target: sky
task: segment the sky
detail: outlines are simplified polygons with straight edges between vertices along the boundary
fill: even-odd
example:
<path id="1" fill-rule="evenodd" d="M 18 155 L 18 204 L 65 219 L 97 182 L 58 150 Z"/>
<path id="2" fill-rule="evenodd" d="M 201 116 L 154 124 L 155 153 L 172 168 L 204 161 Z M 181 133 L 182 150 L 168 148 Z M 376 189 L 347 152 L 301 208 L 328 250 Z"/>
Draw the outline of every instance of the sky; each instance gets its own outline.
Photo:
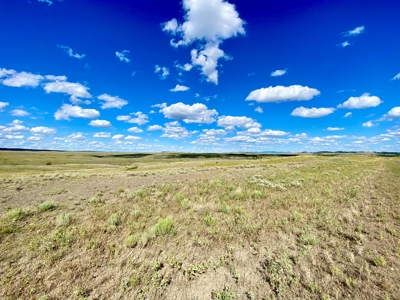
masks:
<path id="1" fill-rule="evenodd" d="M 181 1 L 95 0 L 14 0 L 0 2 L 0 148 L 142 152 L 176 151 L 181 152 L 236 152 L 367 151 L 400 151 L 400 0 L 365 0 L 264 0 L 185 0 Z"/>

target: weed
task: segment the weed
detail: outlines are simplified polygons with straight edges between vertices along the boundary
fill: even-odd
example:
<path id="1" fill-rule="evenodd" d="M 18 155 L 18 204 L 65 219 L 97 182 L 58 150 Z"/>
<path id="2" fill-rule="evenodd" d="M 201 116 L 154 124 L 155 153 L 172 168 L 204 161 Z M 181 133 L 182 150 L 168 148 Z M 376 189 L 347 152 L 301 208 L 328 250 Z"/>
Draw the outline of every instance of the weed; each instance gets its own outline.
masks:
<path id="1" fill-rule="evenodd" d="M 100 204 L 104 202 L 102 198 L 99 196 L 95 196 L 91 198 L 87 201 L 91 204 L 96 204 L 94 205 Z"/>
<path id="2" fill-rule="evenodd" d="M 211 295 L 211 299 L 216 300 L 231 300 L 236 298 L 236 293 L 233 291 L 231 291 L 230 287 L 225 286 L 221 291 L 217 290 L 212 292 Z"/>
<path id="3" fill-rule="evenodd" d="M 129 235 L 131 236 L 127 236 L 129 237 L 125 239 L 124 244 L 128 247 L 135 247 L 137 244 L 139 239 L 138 236 L 134 235 Z"/>
<path id="4" fill-rule="evenodd" d="M 382 267 L 386 265 L 386 261 L 384 257 L 380 256 L 377 256 L 373 258 L 373 263 L 374 261 L 375 266 Z"/>
<path id="5" fill-rule="evenodd" d="M 22 220 L 27 216 L 28 216 L 32 213 L 29 208 L 24 209 L 18 208 L 16 208 L 12 210 L 7 212 L 5 216 L 7 220 L 8 219 L 13 221 L 13 222 Z"/>
<path id="6" fill-rule="evenodd" d="M 112 229 L 116 229 L 118 225 L 119 226 L 121 224 L 122 220 L 121 216 L 115 213 L 111 215 L 108 221 L 108 222 L 110 225 Z"/>
<path id="7" fill-rule="evenodd" d="M 302 231 L 304 232 L 300 235 L 299 240 L 301 244 L 308 246 L 308 245 L 311 246 L 315 245 L 317 243 L 317 239 L 316 238 L 313 234 L 309 233 L 310 232 Z"/>
<path id="8" fill-rule="evenodd" d="M 114 195 L 118 197 L 119 196 L 123 193 L 125 192 L 125 188 L 121 187 L 118 187 L 118 188 L 115 194 Z"/>
<path id="9" fill-rule="evenodd" d="M 66 226 L 70 225 L 72 221 L 72 217 L 71 213 L 63 213 L 65 214 L 58 215 L 56 220 L 57 224 L 57 226 Z"/>
<path id="10" fill-rule="evenodd" d="M 140 213 L 139 209 L 133 209 L 131 213 L 132 216 L 136 219 L 139 217 Z"/>
<path id="11" fill-rule="evenodd" d="M 155 235 L 165 235 L 170 233 L 175 234 L 176 232 L 174 220 L 170 217 L 169 216 L 164 219 L 160 219 L 157 223 L 154 228 L 154 231 Z"/>
<path id="12" fill-rule="evenodd" d="M 56 206 L 55 202 L 51 201 L 47 201 L 43 203 L 38 206 L 39 211 L 47 211 L 52 210 L 56 208 Z"/>
<path id="13" fill-rule="evenodd" d="M 291 259 L 286 255 L 276 256 L 278 255 L 268 254 L 266 261 L 262 265 L 264 270 L 264 274 L 272 289 L 277 294 L 284 293 L 290 286 L 295 280 L 293 268 L 293 263 Z"/>
<path id="14" fill-rule="evenodd" d="M 358 285 L 357 284 L 357 280 L 355 278 L 351 278 L 347 277 L 346 276 L 345 281 L 346 286 L 350 288 L 352 286 Z"/>
<path id="15" fill-rule="evenodd" d="M 208 214 L 203 218 L 204 223 L 208 226 L 211 226 L 215 224 L 216 220 L 210 213 L 206 213 Z"/>

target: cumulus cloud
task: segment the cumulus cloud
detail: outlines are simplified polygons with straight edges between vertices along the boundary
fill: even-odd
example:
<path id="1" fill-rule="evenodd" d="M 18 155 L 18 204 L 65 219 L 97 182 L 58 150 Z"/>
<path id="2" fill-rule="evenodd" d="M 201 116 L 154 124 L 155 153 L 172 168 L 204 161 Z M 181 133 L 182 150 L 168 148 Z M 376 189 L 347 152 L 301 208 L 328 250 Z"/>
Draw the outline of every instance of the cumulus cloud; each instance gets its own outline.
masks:
<path id="1" fill-rule="evenodd" d="M 180 102 L 163 108 L 160 110 L 166 118 L 171 119 L 182 120 L 186 123 L 201 123 L 210 124 L 215 121 L 215 116 L 218 115 L 217 111 L 214 109 L 209 111 L 206 105 L 200 103 L 196 103 L 192 105 L 187 105 Z"/>
<path id="2" fill-rule="evenodd" d="M 136 141 L 141 140 L 141 137 L 128 135 L 129 136 L 127 136 L 123 139 L 131 141 Z"/>
<path id="3" fill-rule="evenodd" d="M 206 145 L 213 144 L 217 143 L 220 139 L 222 137 L 226 135 L 228 133 L 224 130 L 222 129 L 215 130 L 217 129 L 204 129 L 202 134 L 200 134 L 198 139 L 190 143 L 195 144 L 199 144 Z"/>
<path id="4" fill-rule="evenodd" d="M 159 76 L 161 80 L 165 80 L 169 75 L 169 69 L 166 67 L 160 67 L 159 65 L 155 65 L 155 69 L 154 73 L 159 74 Z"/>
<path id="5" fill-rule="evenodd" d="M 163 103 L 159 104 L 155 104 L 150 107 L 157 107 L 162 109 L 163 108 L 167 107 L 167 104 L 166 103 Z"/>
<path id="6" fill-rule="evenodd" d="M 345 36 L 355 36 L 360 34 L 364 32 L 365 31 L 365 27 L 364 26 L 361 26 L 357 27 L 352 30 L 347 31 L 342 34 Z"/>
<path id="7" fill-rule="evenodd" d="M 239 16 L 234 5 L 228 2 L 221 0 L 205 0 L 201 1 L 191 0 L 182 0 L 183 8 L 185 12 L 185 22 L 180 25 L 175 18 L 162 24 L 163 30 L 173 35 L 178 35 L 181 39 L 177 42 L 173 39 L 169 42 L 172 46 L 177 47 L 184 45 L 188 45 L 197 41 L 199 42 L 199 49 L 193 49 L 191 53 L 192 61 L 192 65 L 200 68 L 207 81 L 218 84 L 218 71 L 216 70 L 219 58 L 228 58 L 220 48 L 219 50 L 219 45 L 226 39 L 245 34 L 244 26 L 244 22 Z"/>
<path id="8" fill-rule="evenodd" d="M 400 118 L 400 107 L 395 107 L 391 109 L 386 115 L 387 117 L 392 118 Z"/>
<path id="9" fill-rule="evenodd" d="M 110 122 L 106 120 L 93 120 L 87 125 L 89 125 L 93 127 L 104 128 L 108 128 L 112 126 Z"/>
<path id="10" fill-rule="evenodd" d="M 263 113 L 263 109 L 259 106 L 254 110 L 259 113 Z"/>
<path id="11" fill-rule="evenodd" d="M 67 46 L 59 45 L 56 46 L 64 50 L 69 56 L 74 58 L 81 59 L 85 57 L 87 55 L 85 54 L 80 54 L 82 55 L 73 52 L 73 49 Z"/>
<path id="12" fill-rule="evenodd" d="M 399 73 L 393 77 L 392 80 L 399 80 L 400 78 L 400 73 Z"/>
<path id="13" fill-rule="evenodd" d="M 55 112 L 54 116 L 56 120 L 70 120 L 70 117 L 81 118 L 96 118 L 100 116 L 100 114 L 97 110 L 93 109 L 83 109 L 83 108 L 79 106 L 75 106 L 67 104 L 63 104 L 62 107 Z"/>
<path id="14" fill-rule="evenodd" d="M 298 107 L 292 111 L 291 115 L 294 116 L 306 118 L 317 118 L 326 116 L 333 113 L 336 110 L 333 108 L 312 108 Z"/>
<path id="15" fill-rule="evenodd" d="M 140 112 L 132 113 L 129 115 L 116 116 L 118 121 L 123 121 L 128 123 L 132 123 L 136 124 L 141 125 L 148 123 L 148 116 L 139 111 Z M 130 115 L 133 115 L 137 117 L 133 117 Z"/>
<path id="16" fill-rule="evenodd" d="M 159 125 L 152 125 L 148 127 L 147 130 L 148 131 L 152 131 L 161 130 L 163 127 Z"/>
<path id="17" fill-rule="evenodd" d="M 347 118 L 351 116 L 352 114 L 352 112 L 347 112 L 343 117 L 343 118 Z"/>
<path id="18" fill-rule="evenodd" d="M 45 84 L 44 89 L 46 93 L 62 93 L 70 95 L 70 101 L 74 104 L 78 104 L 82 101 L 78 98 L 90 98 L 92 97 L 89 92 L 88 93 L 89 88 L 79 83 L 73 83 L 65 81 L 56 81 L 52 82 L 49 82 Z"/>
<path id="19" fill-rule="evenodd" d="M 380 98 L 376 96 L 370 96 L 370 94 L 366 93 L 359 97 L 351 97 L 346 101 L 342 104 L 337 105 L 338 108 L 357 109 L 363 109 L 373 107 L 375 107 L 381 104 L 382 102 Z"/>
<path id="20" fill-rule="evenodd" d="M 139 133 L 143 132 L 143 130 L 137 127 L 132 127 L 127 130 L 129 132 Z"/>
<path id="21" fill-rule="evenodd" d="M 369 128 L 377 126 L 378 125 L 371 122 L 372 121 L 368 121 L 364 123 L 363 122 L 362 126 L 365 127 Z"/>
<path id="22" fill-rule="evenodd" d="M 251 118 L 244 116 L 238 116 L 240 117 L 234 116 L 222 116 L 218 118 L 218 123 L 217 121 L 218 126 L 225 127 L 226 130 L 233 130 L 236 128 L 245 129 L 256 128 L 260 128 L 261 126 L 262 125 L 255 120 Z"/>
<path id="23" fill-rule="evenodd" d="M 250 136 L 269 137 L 280 137 L 290 134 L 286 132 L 279 130 L 274 130 L 268 129 L 262 130 L 258 127 L 253 127 L 251 128 L 250 128 L 245 131 L 238 132 L 238 136 L 244 135 L 246 136 Z"/>
<path id="24" fill-rule="evenodd" d="M 120 52 L 116 51 L 115 53 L 117 58 L 122 62 L 130 63 L 128 62 L 132 61 L 127 57 L 130 53 L 130 51 L 128 50 L 123 50 Z"/>
<path id="25" fill-rule="evenodd" d="M 177 63 L 176 62 L 175 67 L 179 70 L 186 71 L 186 72 L 190 71 L 193 67 L 191 64 L 187 63 L 183 64 L 185 65 L 181 65 Z"/>
<path id="26" fill-rule="evenodd" d="M 281 76 L 285 74 L 286 74 L 286 69 L 284 70 L 278 70 L 271 72 L 271 75 L 269 76 L 276 77 Z"/>
<path id="27" fill-rule="evenodd" d="M 11 111 L 11 115 L 14 116 L 22 117 L 30 115 L 31 114 L 26 111 L 21 109 L 16 109 Z"/>
<path id="28" fill-rule="evenodd" d="M 121 134 L 116 134 L 118 135 L 114 135 L 112 138 L 112 139 L 117 140 L 119 140 L 123 138 L 125 136 Z"/>
<path id="29" fill-rule="evenodd" d="M 277 102 L 296 101 L 300 101 L 309 100 L 316 96 L 320 94 L 319 90 L 306 86 L 296 85 L 289 86 L 278 86 L 258 89 L 253 91 L 247 96 L 246 101 L 254 100 L 259 103 L 268 102 Z"/>
<path id="30" fill-rule="evenodd" d="M 8 106 L 10 104 L 7 102 L 0 102 L 0 111 L 1 113 L 4 109 L 4 108 Z"/>
<path id="31" fill-rule="evenodd" d="M 85 138 L 85 137 L 82 132 L 76 132 L 78 133 L 73 133 L 68 136 L 66 141 L 71 140 L 84 140 Z"/>
<path id="32" fill-rule="evenodd" d="M 330 131 L 340 131 L 346 129 L 342 127 L 328 127 L 327 130 Z"/>
<path id="33" fill-rule="evenodd" d="M 99 132 L 97 133 L 96 133 L 92 136 L 95 138 L 110 138 L 111 134 L 107 132 Z"/>
<path id="34" fill-rule="evenodd" d="M 183 139 L 191 136 L 193 134 L 184 127 L 182 127 L 178 121 L 175 121 L 173 122 L 166 123 L 164 128 L 161 129 L 165 132 L 160 136 L 163 137 L 179 140 L 179 139 Z"/>
<path id="35" fill-rule="evenodd" d="M 169 90 L 172 92 L 184 91 L 188 91 L 190 89 L 189 87 L 177 84 L 175 87 L 175 88 Z"/>
<path id="36" fill-rule="evenodd" d="M 39 84 L 44 78 L 43 76 L 34 74 L 27 72 L 17 72 L 14 70 L 1 69 L 0 72 L 0 78 L 5 77 L 7 77 L 1 81 L 3 85 L 9 86 L 12 87 L 37 87 Z"/>
<path id="37" fill-rule="evenodd" d="M 115 108 L 119 108 L 119 109 L 128 104 L 128 103 L 126 100 L 122 99 L 117 96 L 111 96 L 107 94 L 103 94 L 97 97 L 98 99 L 103 101 L 103 103 L 101 107 L 103 109 Z"/>
<path id="38" fill-rule="evenodd" d="M 30 129 L 30 131 L 32 134 L 39 135 L 49 135 L 54 134 L 58 131 L 54 128 L 47 127 L 41 126 L 37 126 L 39 127 L 34 127 Z"/>

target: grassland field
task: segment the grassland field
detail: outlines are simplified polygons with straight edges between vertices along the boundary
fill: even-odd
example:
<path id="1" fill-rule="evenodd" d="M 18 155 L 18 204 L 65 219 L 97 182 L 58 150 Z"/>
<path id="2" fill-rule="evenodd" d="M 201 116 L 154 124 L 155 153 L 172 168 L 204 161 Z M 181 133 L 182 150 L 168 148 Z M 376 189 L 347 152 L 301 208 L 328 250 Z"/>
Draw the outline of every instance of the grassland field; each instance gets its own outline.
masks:
<path id="1" fill-rule="evenodd" d="M 0 151 L 0 299 L 300 299 L 400 299 L 400 157 L 371 154 L 335 154 L 329 155 L 301 154 L 297 155 L 141 153 L 61 152 Z"/>

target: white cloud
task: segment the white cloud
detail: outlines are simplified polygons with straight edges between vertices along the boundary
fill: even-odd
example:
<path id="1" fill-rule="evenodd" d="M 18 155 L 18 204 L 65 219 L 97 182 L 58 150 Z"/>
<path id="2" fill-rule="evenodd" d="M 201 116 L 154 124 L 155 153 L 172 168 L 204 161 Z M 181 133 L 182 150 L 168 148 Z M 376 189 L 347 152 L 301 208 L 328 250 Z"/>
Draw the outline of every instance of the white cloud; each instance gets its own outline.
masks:
<path id="1" fill-rule="evenodd" d="M 269 76 L 276 77 L 281 76 L 285 74 L 286 74 L 286 70 L 277 70 L 270 73 L 272 74 Z"/>
<path id="2" fill-rule="evenodd" d="M 217 111 L 214 109 L 209 111 L 206 105 L 200 103 L 196 103 L 192 105 L 187 105 L 180 102 L 163 108 L 160 110 L 166 118 L 171 119 L 182 120 L 186 123 L 204 123 L 209 124 L 215 122 L 215 116 L 218 115 Z"/>
<path id="3" fill-rule="evenodd" d="M 128 135 L 128 137 L 127 135 L 124 139 L 126 140 L 135 141 L 141 140 L 141 137 Z"/>
<path id="4" fill-rule="evenodd" d="M 126 100 L 122 99 L 117 96 L 111 96 L 107 94 L 103 94 L 97 97 L 100 100 L 104 101 L 101 107 L 103 109 L 115 108 L 119 108 L 119 109 L 128 104 L 128 103 Z"/>
<path id="5" fill-rule="evenodd" d="M 167 107 L 167 104 L 166 103 L 163 103 L 159 104 L 155 104 L 150 107 L 157 107 L 162 109 L 163 108 Z"/>
<path id="6" fill-rule="evenodd" d="M 122 62 L 130 63 L 128 62 L 132 61 L 126 56 L 130 54 L 130 51 L 128 50 L 124 50 L 120 52 L 115 52 L 117 58 Z"/>
<path id="7" fill-rule="evenodd" d="M 24 136 L 22 135 L 6 135 L 4 136 L 8 139 L 24 139 Z"/>
<path id="8" fill-rule="evenodd" d="M 347 41 L 343 42 L 339 44 L 341 47 L 346 47 L 352 45 Z"/>
<path id="9" fill-rule="evenodd" d="M 238 136 L 242 135 L 247 136 L 251 136 L 270 137 L 279 137 L 284 136 L 289 134 L 289 133 L 279 130 L 274 130 L 268 129 L 262 130 L 258 127 L 252 127 L 245 131 L 238 132 Z"/>
<path id="10" fill-rule="evenodd" d="M 7 76 L 12 75 L 18 72 L 14 71 L 16 70 L 10 69 L 0 68 L 0 78 L 7 77 Z"/>
<path id="11" fill-rule="evenodd" d="M 176 62 L 175 66 L 177 69 L 188 72 L 189 71 L 194 67 L 191 64 L 187 63 L 183 64 L 185 65 L 181 65 L 177 63 Z"/>
<path id="12" fill-rule="evenodd" d="M 190 143 L 195 144 L 200 144 L 207 145 L 211 144 L 216 143 L 220 140 L 220 137 L 224 136 L 228 133 L 225 130 L 221 129 L 215 130 L 217 129 L 204 129 L 203 132 L 205 133 L 201 134 L 200 133 L 199 139 Z"/>
<path id="13" fill-rule="evenodd" d="M 29 131 L 29 128 L 19 124 L 15 125 L 14 125 L 10 127 L 6 128 L 3 129 L 3 132 L 17 133 Z"/>
<path id="14" fill-rule="evenodd" d="M 82 132 L 76 132 L 78 133 L 73 133 L 66 138 L 72 140 L 84 140 L 85 138 L 85 137 Z M 65 140 L 67 141 L 69 140 Z"/>
<path id="15" fill-rule="evenodd" d="M 43 76 L 34 74 L 27 72 L 16 72 L 13 70 L 9 70 L 1 69 L 6 71 L 2 71 L 3 76 L 0 76 L 0 77 L 4 77 L 4 75 L 12 75 L 5 78 L 7 79 L 2 80 L 2 84 L 7 86 L 16 87 L 21 87 L 25 86 L 30 87 L 37 87 L 39 84 L 44 78 Z"/>
<path id="16" fill-rule="evenodd" d="M 371 96 L 367 93 L 364 93 L 362 96 L 358 97 L 351 97 L 346 101 L 342 104 L 337 105 L 338 108 L 357 109 L 363 109 L 373 107 L 375 107 L 381 104 L 382 102 L 379 97 L 375 96 Z"/>
<path id="17" fill-rule="evenodd" d="M 53 2 L 50 0 L 38 0 L 38 2 L 42 2 L 50 4 L 48 5 L 50 6 Z"/>
<path id="18" fill-rule="evenodd" d="M 188 132 L 186 128 L 181 126 L 179 122 L 177 121 L 172 122 L 166 123 L 164 128 L 162 130 L 165 132 L 160 136 L 174 139 L 178 140 L 181 139 L 186 138 L 192 135 L 192 133 Z"/>
<path id="19" fill-rule="evenodd" d="M 392 80 L 399 80 L 400 78 L 400 73 L 399 73 L 393 77 Z"/>
<path id="20" fill-rule="evenodd" d="M 74 53 L 73 52 L 72 48 L 69 48 L 71 47 L 60 45 L 58 45 L 56 46 L 62 49 L 64 49 L 65 52 L 71 57 L 78 58 L 76 59 L 81 59 L 85 57 L 86 55 L 87 54 L 78 55 L 80 54 Z"/>
<path id="21" fill-rule="evenodd" d="M 82 101 L 78 98 L 90 98 L 92 97 L 89 92 L 88 93 L 89 88 L 79 83 L 73 83 L 65 81 L 57 81 L 53 82 L 49 82 L 45 84 L 44 89 L 46 93 L 62 93 L 70 95 L 70 101 L 74 104 L 78 104 Z"/>
<path id="22" fill-rule="evenodd" d="M 139 133 L 143 132 L 143 130 L 137 127 L 132 127 L 127 130 L 129 132 Z"/>
<path id="23" fill-rule="evenodd" d="M 117 140 L 121 139 L 125 136 L 121 134 L 116 134 L 118 135 L 114 135 L 112 138 L 112 139 Z"/>
<path id="24" fill-rule="evenodd" d="M 43 137 L 39 135 L 35 135 L 28 137 L 27 140 L 32 141 L 39 141 L 43 139 Z"/>
<path id="25" fill-rule="evenodd" d="M 100 116 L 100 114 L 97 110 L 93 109 L 84 109 L 79 106 L 75 106 L 67 104 L 63 104 L 62 107 L 55 112 L 54 116 L 56 120 L 70 120 L 70 117 L 81 118 L 96 118 Z"/>
<path id="26" fill-rule="evenodd" d="M 169 90 L 172 92 L 184 91 L 188 91 L 190 89 L 189 87 L 177 84 L 175 87 L 175 88 Z"/>
<path id="27" fill-rule="evenodd" d="M 391 109 L 387 114 L 388 117 L 391 118 L 400 118 L 400 107 L 395 107 Z"/>
<path id="28" fill-rule="evenodd" d="M 183 8 L 185 12 L 185 22 L 179 25 L 176 19 L 163 23 L 163 31 L 167 31 L 171 34 L 180 36 L 182 39 L 177 42 L 173 39 L 169 42 L 172 46 L 177 47 L 181 45 L 188 45 L 196 41 L 200 44 L 200 51 L 193 49 L 191 53 L 193 65 L 200 67 L 207 81 L 218 84 L 218 72 L 216 68 L 218 64 L 218 59 L 223 58 L 228 58 L 219 47 L 223 40 L 245 33 L 243 26 L 245 22 L 239 16 L 234 5 L 222 0 L 204 0 L 200 1 L 192 0 L 183 0 Z"/>
<path id="29" fill-rule="evenodd" d="M 263 109 L 259 106 L 254 110 L 259 113 L 263 113 Z"/>
<path id="30" fill-rule="evenodd" d="M 343 118 L 347 118 L 351 116 L 352 114 L 352 112 L 347 112 L 343 117 Z"/>
<path id="31" fill-rule="evenodd" d="M 7 102 L 0 102 L 0 111 L 1 113 L 4 109 L 4 108 L 8 106 L 10 104 Z"/>
<path id="32" fill-rule="evenodd" d="M 253 119 L 245 116 L 235 117 L 237 116 L 222 116 L 218 118 L 218 123 L 217 121 L 218 126 L 225 127 L 226 130 L 233 130 L 236 128 L 235 127 L 243 129 L 258 128 L 262 127 L 260 126 L 262 125 Z"/>
<path id="33" fill-rule="evenodd" d="M 47 127 L 41 126 L 37 126 L 39 127 L 34 127 L 30 129 L 31 133 L 37 135 L 49 135 L 54 134 L 58 131 L 54 128 Z"/>
<path id="34" fill-rule="evenodd" d="M 369 128 L 377 126 L 378 125 L 371 122 L 372 121 L 368 121 L 364 123 L 363 122 L 362 126 L 365 127 Z"/>
<path id="35" fill-rule="evenodd" d="M 97 133 L 96 133 L 92 136 L 95 138 L 110 138 L 111 134 L 107 132 L 99 132 Z"/>
<path id="36" fill-rule="evenodd" d="M 87 125 L 89 125 L 93 127 L 104 128 L 108 128 L 112 126 L 110 122 L 106 120 L 93 120 Z"/>
<path id="37" fill-rule="evenodd" d="M 12 110 L 11 113 L 12 116 L 16 116 L 21 117 L 30 115 L 31 114 L 27 112 L 27 111 L 19 109 L 14 109 L 16 110 Z"/>
<path id="38" fill-rule="evenodd" d="M 340 131 L 346 129 L 342 127 L 328 127 L 327 130 L 330 131 Z"/>
<path id="39" fill-rule="evenodd" d="M 67 77 L 63 75 L 61 76 L 50 75 L 46 75 L 45 77 L 47 80 L 54 81 L 66 81 L 67 79 Z"/>
<path id="40" fill-rule="evenodd" d="M 165 80 L 169 75 L 169 69 L 165 67 L 160 67 L 159 65 L 155 65 L 155 71 L 154 71 L 156 74 L 159 73 L 159 76 L 161 80 Z"/>
<path id="41" fill-rule="evenodd" d="M 136 118 L 134 118 L 128 115 L 117 116 L 117 120 L 119 121 L 123 121 L 128 123 L 132 123 L 136 124 L 141 125 L 148 123 L 148 116 L 139 111 L 140 112 L 132 113 L 130 114 L 136 116 Z"/>
<path id="42" fill-rule="evenodd" d="M 312 108 L 298 107 L 292 111 L 291 115 L 294 116 L 306 118 L 317 118 L 326 116 L 334 112 L 336 110 L 333 108 Z"/>
<path id="43" fill-rule="evenodd" d="M 360 26 L 353 29 L 354 30 L 350 30 L 348 31 L 343 33 L 344 36 L 355 36 L 360 34 L 364 32 L 365 28 L 364 26 Z"/>
<path id="44" fill-rule="evenodd" d="M 258 89 L 253 91 L 247 96 L 246 100 L 254 100 L 257 102 L 275 102 L 298 101 L 309 100 L 316 96 L 320 94 L 319 90 L 306 86 L 296 85 L 287 86 L 278 86 Z"/>
<path id="45" fill-rule="evenodd" d="M 163 127 L 159 125 L 152 125 L 148 127 L 147 130 L 148 131 L 152 131 L 161 130 Z"/>

